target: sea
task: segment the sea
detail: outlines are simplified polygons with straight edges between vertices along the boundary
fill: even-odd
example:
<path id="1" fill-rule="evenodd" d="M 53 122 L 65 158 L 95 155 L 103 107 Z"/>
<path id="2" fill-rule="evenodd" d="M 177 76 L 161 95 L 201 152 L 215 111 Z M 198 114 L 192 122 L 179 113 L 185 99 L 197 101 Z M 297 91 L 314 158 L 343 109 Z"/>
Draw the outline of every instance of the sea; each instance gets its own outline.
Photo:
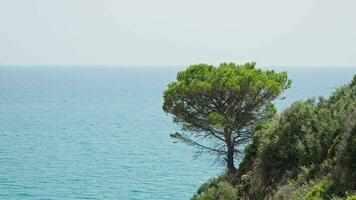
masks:
<path id="1" fill-rule="evenodd" d="M 176 66 L 0 66 L 0 199 L 69 199 L 172 200 L 189 199 L 203 182 L 222 173 L 225 167 L 209 155 L 200 155 L 192 148 L 183 144 L 174 142 L 168 135 L 179 130 L 179 125 L 172 123 L 172 117 L 162 111 L 162 94 L 168 83 L 175 80 L 176 73 L 185 67 Z M 319 96 L 328 96 L 338 87 L 349 82 L 356 73 L 356 67 L 301 67 L 288 67 L 264 68 L 279 71 L 287 71 L 293 82 L 291 86 L 276 103 L 279 113 L 294 101 Z"/>

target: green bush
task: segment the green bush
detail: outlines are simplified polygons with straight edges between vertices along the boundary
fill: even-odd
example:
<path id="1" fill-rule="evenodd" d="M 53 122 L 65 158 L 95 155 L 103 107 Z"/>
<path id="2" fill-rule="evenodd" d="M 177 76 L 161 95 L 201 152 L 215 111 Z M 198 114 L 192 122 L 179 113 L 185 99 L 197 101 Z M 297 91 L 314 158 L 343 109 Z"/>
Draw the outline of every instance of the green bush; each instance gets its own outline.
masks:
<path id="1" fill-rule="evenodd" d="M 352 130 L 350 136 L 347 140 L 344 150 L 341 154 L 339 158 L 339 171 L 342 173 L 336 177 L 336 178 L 340 184 L 341 185 L 346 189 L 356 190 L 356 155 L 356 125 L 355 125 Z"/>
<path id="2" fill-rule="evenodd" d="M 215 187 L 217 186 L 218 182 L 222 180 L 222 178 L 218 177 L 216 178 L 212 178 L 207 181 L 201 185 L 197 191 L 198 196 L 199 195 L 205 192 L 210 188 Z"/>
<path id="3" fill-rule="evenodd" d="M 235 188 L 229 183 L 226 181 L 219 181 L 219 182 L 212 184 L 211 183 L 209 188 L 205 187 L 208 185 L 205 185 L 204 191 L 201 191 L 200 195 L 199 193 L 195 194 L 192 198 L 192 200 L 237 200 L 237 192 Z"/>
<path id="4" fill-rule="evenodd" d="M 356 194 L 352 195 L 348 195 L 346 199 L 347 200 L 356 200 Z"/>
<path id="5" fill-rule="evenodd" d="M 234 187 L 221 178 L 213 179 L 202 185 L 193 199 L 198 200 L 223 199 L 233 199 L 240 198 L 244 199 L 305 200 L 338 200 L 342 199 L 351 200 L 356 200 L 356 124 L 356 74 L 353 82 L 338 89 L 328 98 L 311 99 L 294 103 L 279 116 L 258 124 L 254 128 L 254 133 L 251 144 L 246 147 L 244 158 L 239 166 L 238 175 L 233 181 Z"/>
<path id="6" fill-rule="evenodd" d="M 312 189 L 307 195 L 306 200 L 316 200 L 331 199 L 331 195 L 333 192 L 334 188 L 334 184 L 331 180 L 327 179 L 321 181 L 316 183 L 312 188 Z"/>
<path id="7" fill-rule="evenodd" d="M 310 186 L 308 185 L 300 185 L 295 181 L 289 181 L 289 183 L 282 186 L 283 187 L 278 188 L 277 192 L 274 194 L 272 199 L 275 200 L 287 200 L 285 199 L 292 200 L 305 200 L 306 195 L 310 189 Z"/>

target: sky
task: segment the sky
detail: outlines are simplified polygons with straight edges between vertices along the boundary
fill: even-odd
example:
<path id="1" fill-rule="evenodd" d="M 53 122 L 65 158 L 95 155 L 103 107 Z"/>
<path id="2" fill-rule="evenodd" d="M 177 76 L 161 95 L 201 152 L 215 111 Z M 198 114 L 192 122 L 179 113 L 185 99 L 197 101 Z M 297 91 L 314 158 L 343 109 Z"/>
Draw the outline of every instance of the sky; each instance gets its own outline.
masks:
<path id="1" fill-rule="evenodd" d="M 254 61 L 261 65 L 316 66 L 356 66 L 356 0 L 350 0 L 243 0 L 108 0 L 0 0 L 0 65 L 186 65 L 196 63 L 205 63 L 216 64 L 222 62 L 232 62 L 241 63 Z"/>

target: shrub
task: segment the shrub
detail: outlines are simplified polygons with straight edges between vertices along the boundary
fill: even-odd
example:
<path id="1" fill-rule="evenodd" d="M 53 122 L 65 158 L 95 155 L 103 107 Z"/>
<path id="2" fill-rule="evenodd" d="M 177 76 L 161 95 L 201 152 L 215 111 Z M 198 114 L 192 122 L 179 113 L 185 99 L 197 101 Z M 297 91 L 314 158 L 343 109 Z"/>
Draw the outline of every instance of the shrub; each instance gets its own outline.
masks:
<path id="1" fill-rule="evenodd" d="M 215 187 L 217 186 L 218 182 L 222 180 L 220 177 L 216 177 L 218 178 L 212 178 L 207 181 L 200 186 L 197 191 L 198 196 L 199 195 L 205 192 L 210 188 Z"/>
<path id="2" fill-rule="evenodd" d="M 334 183 L 330 180 L 328 179 L 326 179 L 316 183 L 312 188 L 312 189 L 307 195 L 306 200 L 316 200 L 331 199 L 331 195 L 333 192 L 334 187 Z"/>
<path id="3" fill-rule="evenodd" d="M 354 195 L 348 195 L 346 199 L 347 200 L 356 200 L 356 194 L 352 194 Z"/>
<path id="4" fill-rule="evenodd" d="M 205 190 L 200 193 L 195 194 L 192 198 L 192 200 L 237 200 L 237 192 L 235 188 L 229 183 L 226 181 L 220 181 L 215 184 L 211 184 L 209 188 L 205 188 Z"/>
<path id="5" fill-rule="evenodd" d="M 306 194 L 307 194 L 310 187 L 309 185 L 300 185 L 295 181 L 289 181 L 289 183 L 282 186 L 283 187 L 278 188 L 277 192 L 274 194 L 272 199 L 275 200 L 287 200 L 285 199 L 292 200 L 305 200 Z"/>
<path id="6" fill-rule="evenodd" d="M 232 183 L 234 188 L 222 178 L 212 180 L 202 185 L 193 199 L 197 200 L 222 199 L 267 199 L 282 200 L 286 199 L 295 200 L 338 200 L 342 199 L 351 200 L 356 200 L 356 156 L 356 74 L 353 82 L 338 89 L 328 98 L 311 99 L 297 102 L 278 116 L 262 123 L 256 124 L 251 144 L 245 150 L 245 155 L 238 169 L 238 175 Z"/>

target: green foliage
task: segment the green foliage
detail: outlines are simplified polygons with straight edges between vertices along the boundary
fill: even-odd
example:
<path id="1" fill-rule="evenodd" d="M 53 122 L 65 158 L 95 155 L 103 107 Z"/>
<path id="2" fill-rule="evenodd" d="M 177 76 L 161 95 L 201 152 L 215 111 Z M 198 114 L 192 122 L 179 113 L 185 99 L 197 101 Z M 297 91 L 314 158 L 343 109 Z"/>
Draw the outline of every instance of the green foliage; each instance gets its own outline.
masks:
<path id="1" fill-rule="evenodd" d="M 348 195 L 346 198 L 346 200 L 356 200 L 356 194 L 352 195 Z"/>
<path id="2" fill-rule="evenodd" d="M 351 86 L 355 86 L 356 84 L 356 73 L 353 78 L 353 79 L 350 84 Z"/>
<path id="3" fill-rule="evenodd" d="M 183 133 L 178 133 L 172 134 L 173 138 L 196 147 L 203 151 L 213 152 L 219 155 L 226 156 L 229 170 L 229 162 L 233 169 L 233 157 L 241 152 L 235 148 L 239 145 L 248 143 L 251 139 L 254 126 L 275 116 L 276 110 L 273 105 L 272 101 L 278 97 L 291 83 L 285 72 L 278 73 L 272 70 L 268 70 L 264 71 L 256 68 L 254 63 L 248 63 L 241 65 L 237 65 L 233 63 L 223 63 L 216 67 L 210 65 L 202 64 L 192 65 L 185 70 L 178 73 L 176 81 L 169 84 L 167 88 L 164 92 L 164 97 L 163 110 L 173 115 L 174 121 L 182 125 Z"/>
<path id="4" fill-rule="evenodd" d="M 236 189 L 229 183 L 227 181 L 221 180 L 222 181 L 211 183 L 211 182 L 206 185 L 203 184 L 204 188 L 204 190 L 198 190 L 197 194 L 195 194 L 192 198 L 192 200 L 237 200 L 237 196 Z M 209 187 L 205 187 L 208 186 L 209 184 Z"/>
<path id="5" fill-rule="evenodd" d="M 310 99 L 296 102 L 278 116 L 257 122 L 254 126 L 252 141 L 246 148 L 244 158 L 240 164 L 237 178 L 233 182 L 239 199 L 269 199 L 280 200 L 289 199 L 293 200 L 346 199 L 356 199 L 356 117 L 356 74 L 352 82 L 339 88 L 328 98 Z"/>
<path id="6" fill-rule="evenodd" d="M 274 200 L 283 200 L 287 199 L 292 200 L 326 200 L 337 199 L 337 196 L 333 195 L 335 192 L 335 185 L 333 181 L 329 179 L 325 179 L 321 180 L 309 183 L 310 184 L 306 183 L 300 184 L 295 181 L 292 181 L 279 188 L 272 198 Z"/>
<path id="7" fill-rule="evenodd" d="M 331 199 L 331 194 L 333 193 L 334 187 L 335 187 L 333 182 L 330 180 L 326 179 L 319 182 L 313 186 L 311 191 L 307 194 L 306 199 L 307 200 L 318 200 Z"/>
<path id="8" fill-rule="evenodd" d="M 335 174 L 335 179 L 339 185 L 345 188 L 350 188 L 354 190 L 356 190 L 356 140 L 356 125 L 355 125 L 350 132 L 350 133 L 347 138 L 346 136 L 343 142 L 345 143 L 341 152 L 336 158 L 337 164 L 335 168 L 336 173 Z M 356 120 L 356 111 L 355 114 L 355 118 L 352 120 Z M 340 147 L 344 144 L 341 142 Z"/>
<path id="9" fill-rule="evenodd" d="M 334 92 L 328 99 L 322 98 L 296 102 L 291 107 L 287 109 L 275 120 L 266 121 L 261 125 L 256 126 L 255 132 L 252 143 L 245 149 L 245 156 L 239 167 L 240 174 L 249 174 L 249 187 L 248 196 L 252 199 L 261 199 L 272 193 L 276 193 L 275 199 L 304 199 L 307 191 L 309 191 L 307 182 L 329 176 L 334 184 L 333 195 L 342 195 L 347 191 L 352 191 L 356 190 L 356 118 L 356 75 L 352 83 L 341 87 Z M 316 185 L 313 195 L 314 194 L 326 185 Z M 287 184 L 291 180 L 295 180 L 297 184 L 291 185 Z M 310 194 L 310 198 L 317 198 Z M 242 178 L 235 182 L 241 182 Z M 236 188 L 243 188 L 243 186 L 239 186 Z"/>
<path id="10" fill-rule="evenodd" d="M 220 177 L 217 178 L 212 178 L 207 181 L 201 185 L 197 191 L 197 195 L 198 193 L 199 195 L 207 191 L 209 188 L 216 187 L 218 182 L 225 180 Z"/>
<path id="11" fill-rule="evenodd" d="M 295 181 L 289 181 L 288 183 L 284 185 L 279 188 L 278 189 L 273 196 L 272 200 L 287 200 L 285 199 L 292 200 L 305 200 L 307 194 L 310 189 L 310 186 L 305 184 L 304 185 L 300 185 Z"/>

